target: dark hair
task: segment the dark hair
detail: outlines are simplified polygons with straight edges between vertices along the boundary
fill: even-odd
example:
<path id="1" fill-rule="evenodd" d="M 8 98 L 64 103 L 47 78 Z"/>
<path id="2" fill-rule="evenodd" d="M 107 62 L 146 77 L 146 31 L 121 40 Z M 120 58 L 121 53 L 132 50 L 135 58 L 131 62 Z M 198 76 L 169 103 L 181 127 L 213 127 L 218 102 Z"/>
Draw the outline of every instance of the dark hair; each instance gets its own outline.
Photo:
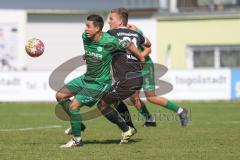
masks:
<path id="1" fill-rule="evenodd" d="M 128 10 L 125 8 L 115 8 L 117 9 L 113 9 L 112 8 L 111 13 L 115 13 L 119 15 L 123 22 L 123 25 L 126 26 L 127 26 L 128 22 Z"/>
<path id="2" fill-rule="evenodd" d="M 96 27 L 99 27 L 100 32 L 101 31 L 104 25 L 104 23 L 103 19 L 100 15 L 94 14 L 92 14 L 87 17 L 87 21 L 93 21 L 93 25 Z"/>

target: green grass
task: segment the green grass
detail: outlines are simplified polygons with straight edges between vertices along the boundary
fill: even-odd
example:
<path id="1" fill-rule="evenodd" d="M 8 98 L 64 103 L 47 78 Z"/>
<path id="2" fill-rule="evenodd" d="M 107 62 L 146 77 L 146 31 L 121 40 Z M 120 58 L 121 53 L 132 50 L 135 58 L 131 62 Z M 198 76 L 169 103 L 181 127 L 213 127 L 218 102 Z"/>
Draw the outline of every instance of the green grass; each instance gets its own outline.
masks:
<path id="1" fill-rule="evenodd" d="M 190 125 L 186 128 L 182 128 L 179 123 L 178 118 L 173 115 L 170 111 L 157 106 L 148 104 L 148 107 L 156 117 L 158 126 L 155 128 L 142 128 L 143 120 L 132 106 L 130 109 L 135 123 L 138 129 L 138 133 L 133 137 L 129 144 L 121 145 L 118 144 L 121 132 L 118 128 L 110 123 L 102 117 L 92 120 L 86 122 L 87 129 L 82 135 L 85 145 L 81 148 L 60 149 L 59 146 L 67 141 L 71 138 L 63 133 L 64 129 L 68 127 L 68 122 L 61 121 L 55 115 L 54 110 L 55 104 L 41 103 L 0 103 L 0 159 L 3 160 L 65 160 L 69 159 L 74 160 L 123 160 L 127 159 L 132 160 L 140 160 L 138 159 L 151 160 L 234 160 L 239 159 L 240 155 L 239 151 L 240 145 L 240 102 L 183 102 L 179 104 L 187 107 L 190 111 Z M 34 130 L 18 131 L 4 131 L 4 129 L 19 129 L 22 128 L 35 128 Z M 51 125 L 60 125 L 60 128 L 56 128 L 42 129 L 37 127 L 45 127 Z"/>

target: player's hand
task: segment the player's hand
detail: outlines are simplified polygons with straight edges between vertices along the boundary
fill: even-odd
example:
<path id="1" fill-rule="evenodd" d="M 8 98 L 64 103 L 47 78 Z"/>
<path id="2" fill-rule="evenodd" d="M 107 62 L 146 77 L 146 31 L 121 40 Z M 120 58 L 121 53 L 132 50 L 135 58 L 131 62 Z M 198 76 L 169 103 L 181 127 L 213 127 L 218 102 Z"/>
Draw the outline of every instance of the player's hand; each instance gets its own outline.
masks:
<path id="1" fill-rule="evenodd" d="M 132 30 L 136 31 L 137 29 L 137 27 L 136 26 L 132 24 L 128 24 L 127 27 Z"/>

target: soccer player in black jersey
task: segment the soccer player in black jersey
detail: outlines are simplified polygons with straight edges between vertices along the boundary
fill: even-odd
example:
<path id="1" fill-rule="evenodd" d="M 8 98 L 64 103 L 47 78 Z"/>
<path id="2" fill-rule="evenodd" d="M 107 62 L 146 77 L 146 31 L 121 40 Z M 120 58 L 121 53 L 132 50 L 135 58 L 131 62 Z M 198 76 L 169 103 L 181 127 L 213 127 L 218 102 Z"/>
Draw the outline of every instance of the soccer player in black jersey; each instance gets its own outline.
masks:
<path id="1" fill-rule="evenodd" d="M 119 119 L 113 118 L 118 116 L 114 116 L 108 112 L 108 106 L 112 104 L 116 105 L 121 101 L 133 95 L 136 91 L 141 89 L 143 80 L 141 72 L 142 66 L 141 61 L 136 57 L 130 53 L 126 52 L 120 52 L 115 53 L 112 59 L 112 63 L 113 75 L 115 82 L 109 92 L 103 96 L 102 100 L 97 104 L 100 110 L 105 116 L 109 120 L 119 126 Z M 150 41 L 137 32 L 132 30 L 128 29 L 127 25 L 128 21 L 128 13 L 123 10 L 115 9 L 122 13 L 122 19 L 121 24 L 118 24 L 118 27 L 113 27 L 114 29 L 109 30 L 108 33 L 116 37 L 124 42 L 127 40 L 134 44 L 138 48 L 142 46 L 149 47 L 151 46 Z M 121 143 L 127 142 L 130 137 L 123 134 L 122 136 Z M 150 50 L 146 50 L 141 53 L 144 54 L 149 54 Z M 129 126 L 133 126 L 132 122 Z M 135 132 L 135 128 L 131 131 Z M 111 20 L 111 13 L 109 19 Z"/>
<path id="2" fill-rule="evenodd" d="M 154 82 L 150 82 L 151 85 L 146 85 L 147 83 L 143 83 L 145 84 L 143 87 L 144 90 L 148 100 L 152 103 L 162 106 L 173 111 L 177 113 L 180 118 L 180 121 L 182 126 L 186 126 L 188 122 L 187 111 L 186 109 L 179 106 L 175 103 L 162 97 L 157 97 L 155 94 L 155 86 Z M 128 12 L 126 9 L 122 8 L 117 8 L 119 9 L 113 9 L 110 14 L 109 19 L 109 23 L 111 28 L 117 28 L 121 27 Z M 144 104 L 140 99 L 139 97 L 139 93 L 138 92 L 137 96 L 131 96 L 132 100 L 134 101 L 135 105 L 136 108 L 140 107 L 143 110 L 144 107 L 146 112 L 147 110 Z M 147 54 L 142 55 L 145 56 L 146 60 L 146 64 L 144 67 L 144 71 L 150 71 L 153 66 L 153 64 L 150 58 Z M 124 103 L 120 103 L 120 105 L 118 105 L 117 109 L 120 113 L 123 112 L 127 112 L 122 110 L 125 109 L 126 111 L 126 107 L 124 107 Z M 151 73 L 150 75 L 152 75 L 149 80 L 149 75 L 146 77 L 145 76 L 143 77 L 145 82 L 146 82 L 146 80 L 150 81 L 154 80 L 154 74 L 155 73 Z M 139 32 L 137 28 L 136 27 L 135 31 L 142 35 L 140 30 Z M 154 121 L 150 121 L 152 125 L 153 124 L 157 122 Z M 134 38 L 130 39 L 134 42 L 136 42 L 136 41 Z M 146 122 L 149 122 L 147 121 L 146 121 L 145 124 L 151 124 Z M 119 36 L 121 36 L 120 33 Z M 137 103 L 141 102 L 140 103 L 140 104 Z M 153 78 L 152 80 L 150 79 Z M 148 115 L 151 117 L 149 114 Z"/>

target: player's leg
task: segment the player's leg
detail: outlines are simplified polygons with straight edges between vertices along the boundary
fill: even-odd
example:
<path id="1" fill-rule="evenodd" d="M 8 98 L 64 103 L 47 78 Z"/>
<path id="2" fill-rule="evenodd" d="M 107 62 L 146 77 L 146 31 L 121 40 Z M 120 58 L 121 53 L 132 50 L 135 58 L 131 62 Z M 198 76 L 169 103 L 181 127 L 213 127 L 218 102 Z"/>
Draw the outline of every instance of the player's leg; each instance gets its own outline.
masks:
<path id="1" fill-rule="evenodd" d="M 70 117 L 70 121 L 73 137 L 68 143 L 62 146 L 63 148 L 79 146 L 83 145 L 81 135 L 82 122 L 82 118 L 80 112 L 80 107 L 83 106 L 87 106 L 91 107 L 92 106 L 99 100 L 99 97 L 102 93 L 102 89 L 103 91 L 105 87 L 96 83 L 91 83 L 85 82 L 84 78 L 80 84 L 79 82 L 79 87 L 83 87 L 82 88 L 74 97 L 69 107 Z M 83 86 L 87 86 L 87 88 L 85 87 Z M 93 89 L 90 88 L 95 88 Z"/>
<path id="2" fill-rule="evenodd" d="M 127 106 L 126 105 L 123 101 L 119 101 L 115 107 L 116 107 L 116 109 L 124 120 L 126 121 L 127 125 L 131 127 L 137 129 L 133 126 L 135 125 L 133 124 L 131 116 Z"/>
<path id="3" fill-rule="evenodd" d="M 178 114 L 180 118 L 181 124 L 182 126 L 186 126 L 188 122 L 187 111 L 186 109 L 181 107 L 177 104 L 172 101 L 168 100 L 165 98 L 156 96 L 154 90 L 147 90 L 149 91 L 145 91 L 145 95 L 146 95 L 148 101 L 155 104 L 162 106 Z"/>
<path id="4" fill-rule="evenodd" d="M 56 98 L 59 103 L 60 107 L 62 107 L 69 117 L 70 119 L 70 115 L 69 108 L 72 103 L 72 102 L 69 98 L 76 95 L 81 92 L 83 92 L 84 88 L 85 87 L 86 87 L 83 76 L 81 76 L 74 79 L 69 82 L 61 89 L 57 92 L 56 97 Z M 65 130 L 65 134 L 71 135 L 72 133 L 72 129 L 71 127 Z M 81 129 L 83 132 L 86 128 L 84 124 L 82 122 L 81 124 Z"/>
<path id="5" fill-rule="evenodd" d="M 111 122 L 115 124 L 124 132 L 126 132 L 129 128 L 126 122 L 116 110 L 111 107 L 111 105 L 115 105 L 121 100 L 118 94 L 119 90 L 119 88 L 120 82 L 115 82 L 112 86 L 110 90 L 105 94 L 104 95 L 98 104 L 98 108 L 105 117 L 106 118 Z"/>
<path id="6" fill-rule="evenodd" d="M 106 118 L 111 122 L 115 124 L 121 129 L 122 133 L 122 137 L 120 141 L 120 144 L 125 143 L 127 143 L 130 137 L 134 135 L 136 132 L 137 131 L 133 128 L 127 125 L 127 123 L 125 121 L 117 111 L 111 107 L 102 99 L 98 104 L 98 107 L 101 112 L 105 117 Z"/>
<path id="7" fill-rule="evenodd" d="M 81 136 L 81 124 L 82 120 L 81 118 L 80 109 L 81 105 L 76 98 L 74 98 L 71 103 L 69 107 L 70 122 L 72 131 L 73 138 L 68 142 L 64 145 L 60 146 L 61 148 L 78 147 L 83 145 L 82 139 Z"/>
<path id="8" fill-rule="evenodd" d="M 177 104 L 162 97 L 160 97 L 156 96 L 155 91 L 156 87 L 155 86 L 155 79 L 154 66 L 151 59 L 148 59 L 148 61 L 144 66 L 143 72 L 144 82 L 143 87 L 147 100 L 152 103 L 165 107 L 168 109 L 173 111 L 179 115 L 181 121 L 181 125 L 184 126 L 186 126 L 188 122 L 187 115 L 187 110 L 183 108 L 182 108 Z"/>
<path id="9" fill-rule="evenodd" d="M 132 98 L 130 98 L 133 103 L 135 107 L 138 111 L 145 119 L 145 121 L 144 126 L 149 127 L 156 126 L 156 123 L 154 119 L 148 110 L 144 102 L 142 101 L 141 100 L 139 96 L 140 92 L 141 91 L 137 91 L 130 97 Z"/>
<path id="10" fill-rule="evenodd" d="M 70 89 L 68 88 L 70 87 L 65 86 L 59 90 L 56 94 L 56 98 L 58 102 L 59 103 L 57 107 L 59 106 L 63 108 L 63 109 L 70 118 L 70 113 L 69 108 L 72 102 L 69 98 L 75 95 L 74 91 Z M 69 134 L 68 135 L 72 134 L 72 130 L 73 129 L 69 128 L 65 130 L 65 134 Z M 83 123 L 81 124 L 82 128 L 81 128 L 83 132 L 86 128 L 86 127 Z"/>
<path id="11" fill-rule="evenodd" d="M 99 108 L 103 115 L 110 121 L 115 124 L 123 131 L 121 141 L 120 143 L 124 143 L 128 142 L 128 139 L 136 133 L 136 130 L 133 128 L 127 125 L 125 121 L 120 115 L 117 111 L 110 107 L 111 104 L 114 104 L 113 105 L 120 101 L 121 101 L 129 97 L 134 93 L 135 93 L 135 90 L 131 90 L 130 88 L 140 89 L 142 84 L 142 80 L 143 79 L 139 78 L 141 80 L 133 80 L 118 82 L 115 83 L 107 94 L 104 95 L 101 101 L 98 105 Z"/>
<path id="12" fill-rule="evenodd" d="M 58 102 L 62 107 L 67 114 L 69 114 L 69 105 L 71 104 L 71 100 L 69 98 L 73 96 L 75 94 L 69 90 L 65 85 L 64 87 L 59 90 L 56 94 L 56 98 Z"/>
<path id="13" fill-rule="evenodd" d="M 155 89 L 154 69 L 154 66 L 152 61 L 150 57 L 147 57 L 146 60 L 146 62 L 143 68 L 142 73 L 143 79 L 143 83 L 142 87 L 144 91 L 149 90 Z M 146 106 L 143 102 L 144 101 L 141 101 L 139 94 L 141 93 L 139 92 L 132 97 L 133 104 L 134 103 L 138 110 L 140 114 L 141 114 L 145 117 L 145 121 L 144 126 L 149 127 L 154 127 L 156 126 L 156 122 L 153 116 L 151 115 Z"/>
<path id="14" fill-rule="evenodd" d="M 125 121 L 118 112 L 109 105 L 103 100 L 101 100 L 98 104 L 98 108 L 105 117 L 111 122 L 115 124 L 124 132 L 128 131 L 129 128 Z"/>
<path id="15" fill-rule="evenodd" d="M 71 124 L 72 132 L 74 138 L 69 141 L 70 142 L 65 145 L 62 146 L 65 147 L 69 147 L 77 146 L 73 143 L 80 142 L 82 146 L 82 143 L 81 134 L 82 120 L 80 112 L 80 107 L 82 106 L 86 106 L 91 107 L 98 102 L 103 94 L 110 86 L 110 82 L 105 84 L 106 83 L 101 84 L 98 82 L 91 82 L 87 81 L 83 78 L 79 78 L 81 79 L 78 79 L 78 83 L 77 87 L 82 89 L 79 89 L 77 94 L 75 95 L 73 100 L 69 107 Z"/>

